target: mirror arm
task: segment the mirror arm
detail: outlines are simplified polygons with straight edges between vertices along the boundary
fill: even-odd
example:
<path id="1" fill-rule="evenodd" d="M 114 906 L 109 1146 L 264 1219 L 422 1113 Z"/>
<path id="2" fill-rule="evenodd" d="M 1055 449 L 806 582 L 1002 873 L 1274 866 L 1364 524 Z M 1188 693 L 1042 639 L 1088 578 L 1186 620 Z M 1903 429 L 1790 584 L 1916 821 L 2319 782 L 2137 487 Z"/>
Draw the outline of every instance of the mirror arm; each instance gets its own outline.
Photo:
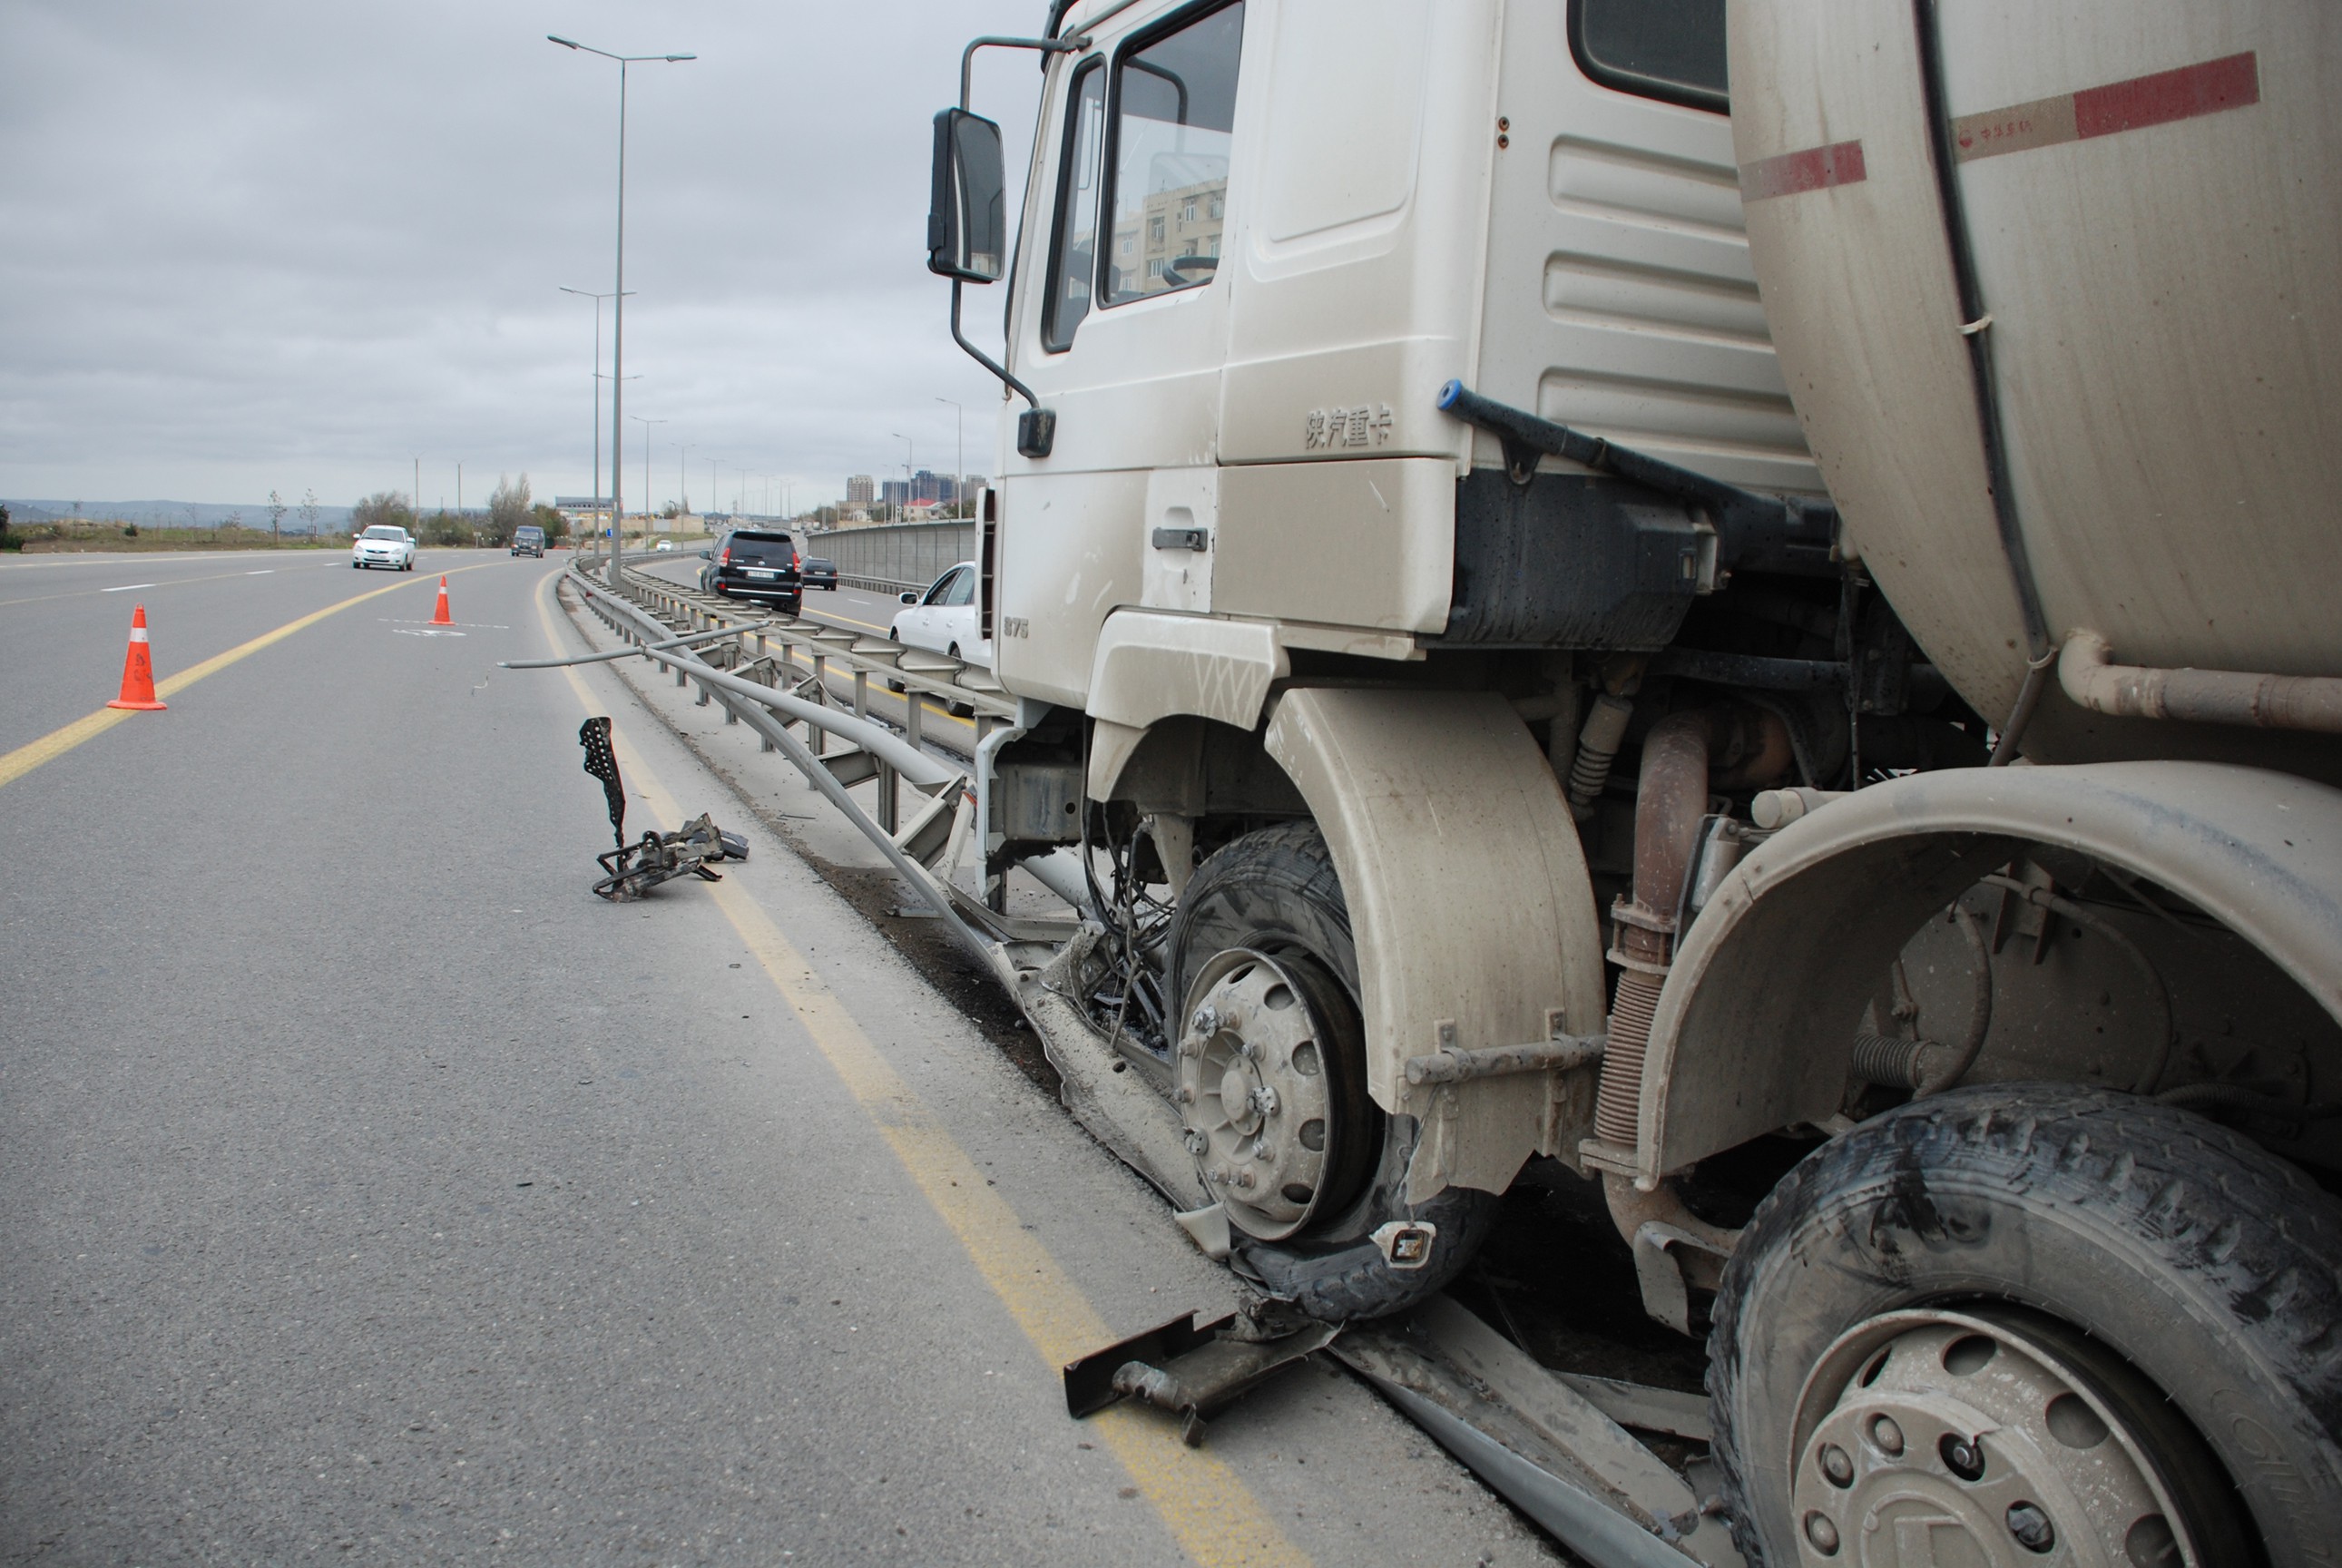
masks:
<path id="1" fill-rule="evenodd" d="M 951 328 L 955 340 L 962 349 L 1037 410 L 1039 405 L 1036 394 L 1003 365 L 996 362 L 965 336 L 961 327 L 962 280 L 952 278 Z"/>
<path id="2" fill-rule="evenodd" d="M 1068 39 L 1043 39 L 1006 36 L 983 36 L 971 41 L 964 50 L 960 78 L 959 108 L 969 110 L 973 56 L 979 48 L 988 47 L 1035 49 L 1046 55 L 1077 52 L 1087 47 L 1090 41 L 1087 35 Z"/>

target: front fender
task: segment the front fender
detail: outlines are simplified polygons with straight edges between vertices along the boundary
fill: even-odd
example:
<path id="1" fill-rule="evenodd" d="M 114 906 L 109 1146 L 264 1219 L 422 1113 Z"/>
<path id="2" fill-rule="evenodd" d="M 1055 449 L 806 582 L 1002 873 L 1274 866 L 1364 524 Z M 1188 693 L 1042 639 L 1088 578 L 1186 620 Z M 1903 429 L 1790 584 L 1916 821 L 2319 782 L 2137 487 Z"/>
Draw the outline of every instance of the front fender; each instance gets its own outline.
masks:
<path id="1" fill-rule="evenodd" d="M 2342 791 L 2286 774 L 2217 764 L 2159 762 L 1940 771 L 1888 781 L 1827 805 L 1754 849 L 1724 882 L 1683 940 L 1654 1020 L 1640 1098 L 1636 1175 L 1644 1188 L 1705 1157 L 1785 1126 L 1825 1120 L 1838 1109 L 1861 1011 L 1876 982 L 1922 921 L 2029 844 L 2077 852 L 2159 884 L 2218 919 L 2268 957 L 2331 1014 L 2342 1020 Z"/>
<path id="2" fill-rule="evenodd" d="M 1370 1095 L 1385 1110 L 1421 1117 L 1426 1131 L 1407 1185 L 1411 1202 L 1450 1183 L 1499 1193 L 1539 1148 L 1576 1160 L 1576 1141 L 1591 1120 L 1593 1073 L 1501 1076 L 1409 1092 L 1405 1062 L 1439 1050 L 1438 1024 L 1452 1020 L 1462 1049 L 1523 1044 L 1545 1038 L 1546 1011 L 1559 1009 L 1570 1033 L 1595 1034 L 1605 1026 L 1600 922 L 1576 830 L 1548 762 L 1504 698 L 1486 692 L 1298 688 L 1278 697 L 1265 735 L 1267 752 L 1293 781 L 1325 835 L 1344 889 L 1358 954 Z"/>

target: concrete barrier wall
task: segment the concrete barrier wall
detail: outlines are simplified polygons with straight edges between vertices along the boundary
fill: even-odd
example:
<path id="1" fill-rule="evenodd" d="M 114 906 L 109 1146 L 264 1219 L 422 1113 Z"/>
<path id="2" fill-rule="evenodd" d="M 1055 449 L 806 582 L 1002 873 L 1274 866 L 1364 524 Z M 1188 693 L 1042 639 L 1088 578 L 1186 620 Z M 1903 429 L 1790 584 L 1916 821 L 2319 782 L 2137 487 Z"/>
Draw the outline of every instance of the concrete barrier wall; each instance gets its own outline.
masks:
<path id="1" fill-rule="evenodd" d="M 806 554 L 826 557 L 836 563 L 843 583 L 882 590 L 923 589 L 954 564 L 976 558 L 977 525 L 972 521 L 887 524 L 843 529 L 807 536 L 801 547 Z"/>

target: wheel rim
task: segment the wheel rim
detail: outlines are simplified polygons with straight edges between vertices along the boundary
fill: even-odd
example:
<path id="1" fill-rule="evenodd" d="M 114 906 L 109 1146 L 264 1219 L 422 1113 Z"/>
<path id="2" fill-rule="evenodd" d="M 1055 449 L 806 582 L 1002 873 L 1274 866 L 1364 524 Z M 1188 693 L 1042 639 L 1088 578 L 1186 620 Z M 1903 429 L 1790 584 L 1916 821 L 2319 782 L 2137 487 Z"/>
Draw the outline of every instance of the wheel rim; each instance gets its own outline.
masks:
<path id="1" fill-rule="evenodd" d="M 1232 1223 L 1249 1235 L 1269 1242 L 1289 1237 L 1346 1198 L 1356 1129 L 1345 1125 L 1342 1066 L 1357 1050 L 1356 1017 L 1328 974 L 1306 956 L 1234 948 L 1207 962 L 1189 989 L 1185 1025 L 1176 1047 L 1175 1098 L 1183 1111 L 1188 1147 L 1207 1189 L 1218 1194 Z"/>
<path id="2" fill-rule="evenodd" d="M 2152 1568 L 2209 1564 L 2201 1522 L 2187 1517 L 2174 1497 L 2217 1495 L 2174 1471 L 2217 1462 L 2176 1441 L 2162 1397 L 2109 1350 L 2020 1312 L 1913 1309 L 1879 1315 L 1841 1334 L 1807 1379 L 1797 1410 L 1791 1514 L 1800 1563 L 1902 1568 L 1955 1563 L 2015 1568 L 2047 1563 Z"/>

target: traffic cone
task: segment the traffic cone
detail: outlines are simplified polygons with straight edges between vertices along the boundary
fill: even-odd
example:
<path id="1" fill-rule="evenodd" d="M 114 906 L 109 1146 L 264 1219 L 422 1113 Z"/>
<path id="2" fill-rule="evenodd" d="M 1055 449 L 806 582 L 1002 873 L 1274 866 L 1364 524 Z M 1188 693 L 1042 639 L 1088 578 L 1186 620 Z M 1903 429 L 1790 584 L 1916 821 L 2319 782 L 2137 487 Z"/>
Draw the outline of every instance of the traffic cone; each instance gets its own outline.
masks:
<path id="1" fill-rule="evenodd" d="M 435 610 L 430 624 L 434 625 L 452 625 L 447 590 L 447 578 L 443 574 L 439 583 Z"/>
<path id="2" fill-rule="evenodd" d="M 106 704 L 110 708 L 143 711 L 163 711 L 168 705 L 157 700 L 152 669 L 148 631 L 143 604 L 135 605 L 119 696 Z"/>

